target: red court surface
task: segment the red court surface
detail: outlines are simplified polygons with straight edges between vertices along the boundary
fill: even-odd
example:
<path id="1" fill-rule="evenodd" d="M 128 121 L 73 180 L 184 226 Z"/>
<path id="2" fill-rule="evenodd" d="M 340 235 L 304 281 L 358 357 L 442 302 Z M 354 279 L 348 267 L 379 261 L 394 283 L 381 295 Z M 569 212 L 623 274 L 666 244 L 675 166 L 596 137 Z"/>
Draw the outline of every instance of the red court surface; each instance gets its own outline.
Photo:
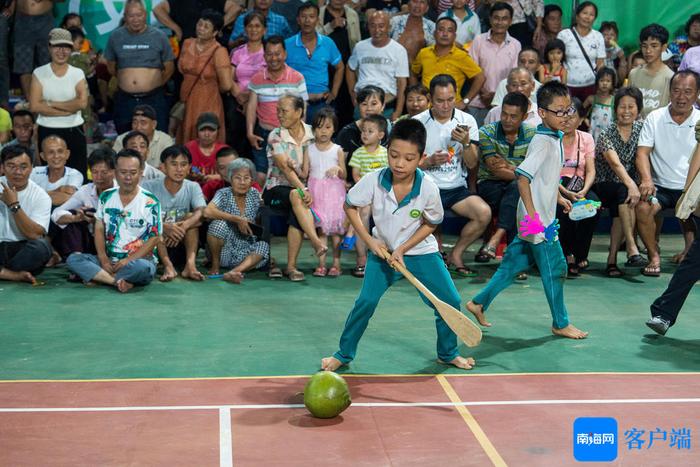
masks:
<path id="1" fill-rule="evenodd" d="M 339 417 L 329 420 L 313 419 L 302 406 L 300 394 L 307 378 L 299 377 L 101 381 L 8 381 L 0 383 L 0 465 L 157 465 L 286 466 L 331 465 L 335 466 L 474 465 L 549 466 L 582 465 L 573 458 L 573 423 L 576 418 L 589 416 L 616 417 L 618 424 L 618 459 L 609 465 L 656 466 L 700 466 L 700 373 L 635 374 L 428 375 L 424 376 L 347 376 L 354 404 Z M 690 429 L 690 447 L 682 449 L 670 446 L 671 429 Z M 633 428 L 646 431 L 642 449 L 628 449 L 624 432 Z M 652 447 L 648 447 L 649 432 L 658 428 Z M 661 432 L 669 435 L 662 441 Z"/>

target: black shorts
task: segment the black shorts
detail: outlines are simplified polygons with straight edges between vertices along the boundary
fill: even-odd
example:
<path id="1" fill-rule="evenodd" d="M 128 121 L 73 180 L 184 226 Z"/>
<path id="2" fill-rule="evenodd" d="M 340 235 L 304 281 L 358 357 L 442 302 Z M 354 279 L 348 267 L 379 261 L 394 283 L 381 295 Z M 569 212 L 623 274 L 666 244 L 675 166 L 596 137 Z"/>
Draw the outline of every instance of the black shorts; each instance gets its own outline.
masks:
<path id="1" fill-rule="evenodd" d="M 617 182 L 600 182 L 593 185 L 592 189 L 597 194 L 601 201 L 603 207 L 609 209 L 611 218 L 619 217 L 619 211 L 618 206 L 624 203 L 628 195 L 628 189 L 623 183 Z"/>
<path id="2" fill-rule="evenodd" d="M 465 186 L 444 190 L 440 188 L 440 196 L 443 207 L 443 209 L 451 209 L 452 206 L 474 194 L 469 191 Z"/>
<path id="3" fill-rule="evenodd" d="M 287 219 L 287 223 L 291 226 L 301 230 L 300 225 L 294 214 L 290 198 L 290 193 L 295 188 L 288 186 L 277 186 L 272 188 L 268 189 L 263 192 L 262 197 L 264 204 L 274 210 L 285 214 Z"/>
<path id="4" fill-rule="evenodd" d="M 675 190 L 662 187 L 656 186 L 657 190 L 655 195 L 658 200 L 661 209 L 675 209 L 677 203 L 683 192 L 682 190 Z"/>

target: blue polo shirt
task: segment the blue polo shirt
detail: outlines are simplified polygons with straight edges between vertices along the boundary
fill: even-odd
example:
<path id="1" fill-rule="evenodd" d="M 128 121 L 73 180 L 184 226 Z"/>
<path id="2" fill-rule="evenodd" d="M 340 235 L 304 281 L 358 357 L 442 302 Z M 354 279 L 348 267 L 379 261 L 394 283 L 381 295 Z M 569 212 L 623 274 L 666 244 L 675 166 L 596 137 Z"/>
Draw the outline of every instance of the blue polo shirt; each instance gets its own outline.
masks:
<path id="1" fill-rule="evenodd" d="M 285 17 L 271 11 L 268 11 L 266 22 L 267 25 L 264 40 L 274 35 L 280 35 L 285 38 L 291 36 L 292 32 Z M 236 20 L 231 34 L 229 40 L 233 41 L 241 37 L 247 40 L 244 27 L 244 19 L 254 10 L 250 10 L 245 13 L 238 16 Z"/>
<path id="2" fill-rule="evenodd" d="M 303 75 L 306 82 L 307 90 L 309 94 L 320 94 L 330 91 L 328 67 L 337 65 L 342 59 L 341 55 L 333 40 L 326 36 L 320 35 L 316 32 L 317 41 L 317 45 L 310 57 L 301 39 L 301 33 L 299 33 L 285 40 L 285 45 L 287 52 L 287 58 L 286 63 L 291 67 L 299 72 Z"/>

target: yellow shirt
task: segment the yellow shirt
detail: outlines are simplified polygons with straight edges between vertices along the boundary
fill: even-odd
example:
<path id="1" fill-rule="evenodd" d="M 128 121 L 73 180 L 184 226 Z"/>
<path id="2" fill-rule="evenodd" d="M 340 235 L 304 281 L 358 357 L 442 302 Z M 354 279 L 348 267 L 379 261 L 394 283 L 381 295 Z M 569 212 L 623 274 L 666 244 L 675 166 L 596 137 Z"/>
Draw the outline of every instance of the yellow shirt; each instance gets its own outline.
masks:
<path id="1" fill-rule="evenodd" d="M 454 45 L 449 53 L 443 56 L 438 57 L 435 51 L 435 44 L 421 49 L 412 64 L 411 69 L 413 73 L 422 77 L 422 83 L 427 89 L 433 77 L 439 74 L 447 74 L 452 76 L 455 80 L 457 84 L 457 93 L 459 94 L 466 79 L 470 79 L 482 72 L 481 69 L 466 51 L 461 49 Z"/>

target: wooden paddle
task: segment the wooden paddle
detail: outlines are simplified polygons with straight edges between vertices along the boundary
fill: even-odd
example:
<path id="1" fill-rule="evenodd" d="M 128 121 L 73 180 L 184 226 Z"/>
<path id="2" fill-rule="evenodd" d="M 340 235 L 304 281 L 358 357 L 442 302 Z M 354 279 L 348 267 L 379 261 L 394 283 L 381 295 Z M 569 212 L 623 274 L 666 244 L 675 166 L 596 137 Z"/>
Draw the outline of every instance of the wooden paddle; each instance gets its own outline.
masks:
<path id="1" fill-rule="evenodd" d="M 470 347 L 475 347 L 481 342 L 482 336 L 482 330 L 466 316 L 455 308 L 439 299 L 409 271 L 401 263 L 395 262 L 392 267 L 398 271 L 413 285 L 433 304 L 440 315 L 450 328 L 458 337 L 465 344 Z M 388 261 L 391 257 L 387 250 L 382 249 L 383 257 Z"/>

